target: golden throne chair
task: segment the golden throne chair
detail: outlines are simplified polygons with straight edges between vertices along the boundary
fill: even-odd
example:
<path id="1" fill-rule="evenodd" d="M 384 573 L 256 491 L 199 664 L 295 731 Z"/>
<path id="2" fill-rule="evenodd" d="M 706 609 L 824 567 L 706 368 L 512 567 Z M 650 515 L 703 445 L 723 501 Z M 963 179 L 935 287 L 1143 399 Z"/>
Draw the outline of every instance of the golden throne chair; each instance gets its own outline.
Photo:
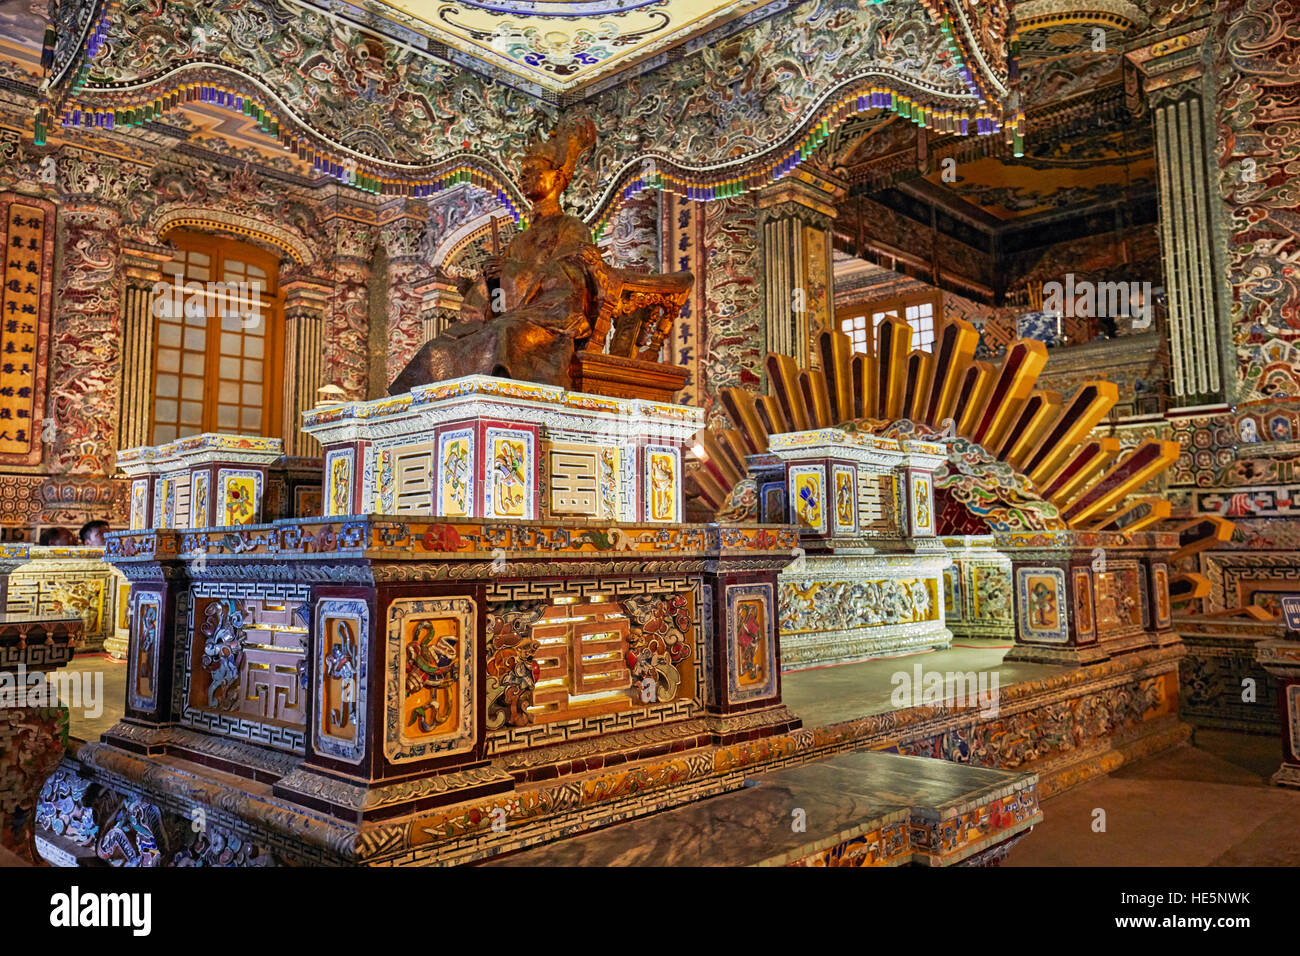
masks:
<path id="1" fill-rule="evenodd" d="M 675 393 L 685 386 L 689 374 L 685 368 L 658 362 L 659 354 L 694 285 L 693 273 L 649 274 L 613 267 L 593 255 L 591 263 L 596 309 L 591 335 L 584 346 L 576 351 L 570 370 L 573 390 L 616 397 L 671 402 Z"/>

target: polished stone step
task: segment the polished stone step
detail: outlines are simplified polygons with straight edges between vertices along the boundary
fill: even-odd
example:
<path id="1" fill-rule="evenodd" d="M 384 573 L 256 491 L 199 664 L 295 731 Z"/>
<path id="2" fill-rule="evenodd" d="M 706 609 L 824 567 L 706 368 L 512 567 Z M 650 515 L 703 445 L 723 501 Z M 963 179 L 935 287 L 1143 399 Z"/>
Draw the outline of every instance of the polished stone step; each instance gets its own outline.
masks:
<path id="1" fill-rule="evenodd" d="M 947 761 L 882 752 L 856 752 L 750 777 L 744 788 L 674 809 L 489 861 L 486 865 L 539 866 L 572 866 L 919 865 L 941 866 L 991 861 L 1041 820 L 1034 774 L 972 767 Z"/>

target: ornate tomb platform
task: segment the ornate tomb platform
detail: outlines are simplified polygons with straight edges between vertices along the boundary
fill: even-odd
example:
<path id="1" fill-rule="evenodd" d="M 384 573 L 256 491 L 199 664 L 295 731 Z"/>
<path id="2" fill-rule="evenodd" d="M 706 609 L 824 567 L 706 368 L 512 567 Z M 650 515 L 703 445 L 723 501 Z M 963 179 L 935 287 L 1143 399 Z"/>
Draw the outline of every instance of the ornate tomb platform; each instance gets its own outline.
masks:
<path id="1" fill-rule="evenodd" d="M 255 524 L 280 518 L 320 514 L 321 497 L 319 459 L 284 456 L 282 440 L 255 436 L 206 433 L 182 438 L 160 446 L 126 449 L 118 453 L 117 463 L 130 482 L 130 529 L 159 528 L 191 528 Z"/>
<path id="2" fill-rule="evenodd" d="M 769 436 L 769 451 L 748 460 L 765 521 L 795 522 L 800 532 L 800 551 L 780 579 L 782 666 L 787 670 L 950 646 L 951 634 L 944 621 L 942 572 L 949 559 L 935 535 L 932 472 L 946 459 L 944 447 L 930 442 L 889 439 L 831 428 Z"/>
<path id="3" fill-rule="evenodd" d="M 128 839 L 134 822 L 160 834 L 196 805 L 178 806 L 175 772 L 191 777 L 216 830 L 184 852 L 201 855 L 236 838 L 284 861 L 399 863 L 445 856 L 447 833 L 429 815 L 489 799 L 506 810 L 508 837 L 490 828 L 454 843 L 460 857 L 555 837 L 558 828 L 646 811 L 741 785 L 741 777 L 717 773 L 718 752 L 796 730 L 800 723 L 780 702 L 776 574 L 790 559 L 798 537 L 791 527 L 681 523 L 681 447 L 700 424 L 697 410 L 481 378 L 416 389 L 412 395 L 314 410 L 305 428 L 325 445 L 325 510 L 348 514 L 194 529 L 204 510 L 167 503 L 160 483 L 209 474 L 219 488 L 233 451 L 226 443 L 198 442 L 200 457 L 141 453 L 126 458 L 155 462 L 146 528 L 110 535 L 109 558 L 132 581 L 126 718 L 77 758 L 94 776 L 54 784 L 89 795 L 101 818 L 111 807 Z M 121 862 L 141 850 L 106 847 L 102 833 L 94 839 L 100 861 Z M 230 773 L 247 781 L 233 815 L 225 807 Z M 85 853 L 50 827 L 51 855 Z M 269 463 L 275 448 L 250 449 Z M 354 514 L 370 506 L 393 514 Z"/>
<path id="4" fill-rule="evenodd" d="M 683 517 L 682 486 L 683 451 L 703 422 L 703 411 L 692 407 L 574 392 L 562 388 L 482 376 L 414 387 L 409 393 L 369 402 L 341 404 L 307 412 L 305 429 L 325 446 L 325 514 L 377 513 L 516 519 L 680 522 Z"/>

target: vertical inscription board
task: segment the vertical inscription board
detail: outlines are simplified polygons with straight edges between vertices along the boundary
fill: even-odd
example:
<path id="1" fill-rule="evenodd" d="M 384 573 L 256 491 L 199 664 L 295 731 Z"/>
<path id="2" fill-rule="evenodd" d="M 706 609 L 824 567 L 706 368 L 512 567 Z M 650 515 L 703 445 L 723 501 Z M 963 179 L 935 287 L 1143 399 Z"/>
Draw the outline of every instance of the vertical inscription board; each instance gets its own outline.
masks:
<path id="1" fill-rule="evenodd" d="M 54 209 L 48 202 L 0 193 L 0 208 L 4 215 L 4 243 L 3 284 L 0 288 L 0 464 L 39 465 L 46 368 L 41 358 L 46 344 L 52 288 Z"/>

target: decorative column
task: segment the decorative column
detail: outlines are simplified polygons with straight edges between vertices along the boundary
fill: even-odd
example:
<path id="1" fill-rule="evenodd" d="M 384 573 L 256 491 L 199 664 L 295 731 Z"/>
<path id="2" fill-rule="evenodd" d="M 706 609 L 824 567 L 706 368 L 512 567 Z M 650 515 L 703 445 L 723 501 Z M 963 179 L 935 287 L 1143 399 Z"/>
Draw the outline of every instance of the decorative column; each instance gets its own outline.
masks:
<path id="1" fill-rule="evenodd" d="M 61 261 L 49 359 L 49 414 L 54 420 L 45 460 L 51 475 L 112 475 L 119 432 L 119 386 L 121 379 L 122 310 L 119 277 L 121 250 L 121 217 L 117 210 L 99 203 L 68 202 L 61 215 Z"/>
<path id="2" fill-rule="evenodd" d="M 832 221 L 837 215 L 836 203 L 847 193 L 846 185 L 832 176 L 802 168 L 759 193 L 765 295 L 766 351 L 793 356 L 802 368 L 820 366 L 816 346 L 818 335 L 833 325 Z"/>
<path id="3" fill-rule="evenodd" d="M 386 286 L 387 354 L 385 387 L 402 371 L 423 343 L 422 302 L 416 290 L 420 279 L 426 270 L 420 254 L 425 234 L 425 221 L 404 216 L 381 227 L 380 238 L 386 254 Z"/>
<path id="4" fill-rule="evenodd" d="M 420 305 L 421 331 L 420 346 L 433 339 L 452 323 L 458 320 L 463 299 L 455 283 L 445 276 L 436 276 L 417 285 L 414 291 L 419 297 Z"/>
<path id="5" fill-rule="evenodd" d="M 286 455 L 316 457 L 320 455 L 320 443 L 300 431 L 302 412 L 316 406 L 318 389 L 325 383 L 325 338 L 326 314 L 333 286 L 316 278 L 293 276 L 280 286 L 285 296 L 285 383 L 283 401 L 283 441 Z"/>
<path id="6" fill-rule="evenodd" d="M 332 273 L 333 287 L 329 303 L 324 348 L 326 382 L 337 386 L 343 391 L 342 400 L 363 400 L 369 396 L 369 355 L 368 340 L 371 273 L 369 261 L 374 242 L 373 226 L 340 217 L 327 223 L 332 239 L 332 255 L 328 263 Z M 386 382 L 380 386 L 378 394 L 382 394 Z"/>
<path id="7" fill-rule="evenodd" d="M 1164 284 L 1168 300 L 1168 324 L 1174 401 L 1184 407 L 1226 401 L 1223 356 L 1235 355 L 1229 326 L 1230 296 L 1225 280 L 1225 245 L 1219 215 L 1218 165 L 1215 157 L 1214 96 L 1213 78 L 1204 72 L 1200 48 L 1209 28 L 1201 28 L 1130 51 L 1127 55 L 1143 74 L 1143 83 L 1155 130 Z"/>
<path id="8" fill-rule="evenodd" d="M 129 241 L 123 243 L 122 254 L 123 289 L 122 300 L 122 350 L 120 374 L 121 414 L 118 429 L 117 448 L 124 449 L 152 444 L 152 423 L 155 320 L 154 309 L 156 285 L 163 281 L 162 265 L 173 257 L 173 251 L 165 246 Z"/>

